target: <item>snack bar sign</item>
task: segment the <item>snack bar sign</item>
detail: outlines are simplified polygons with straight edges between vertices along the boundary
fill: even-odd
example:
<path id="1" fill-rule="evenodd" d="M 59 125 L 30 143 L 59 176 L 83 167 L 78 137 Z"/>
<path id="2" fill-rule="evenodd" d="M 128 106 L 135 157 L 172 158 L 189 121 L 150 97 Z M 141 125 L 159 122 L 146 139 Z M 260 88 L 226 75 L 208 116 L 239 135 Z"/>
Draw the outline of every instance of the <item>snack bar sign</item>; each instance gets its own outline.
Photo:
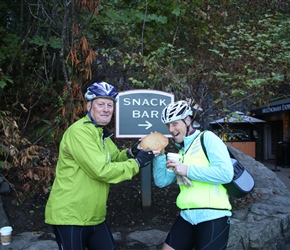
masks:
<path id="1" fill-rule="evenodd" d="M 119 93 L 118 100 L 116 107 L 116 138 L 137 138 L 142 137 L 150 133 L 156 131 L 161 133 L 167 136 L 170 136 L 166 126 L 161 121 L 161 114 L 163 109 L 170 103 L 174 101 L 174 95 L 169 93 L 160 91 L 152 90 L 132 90 Z"/>

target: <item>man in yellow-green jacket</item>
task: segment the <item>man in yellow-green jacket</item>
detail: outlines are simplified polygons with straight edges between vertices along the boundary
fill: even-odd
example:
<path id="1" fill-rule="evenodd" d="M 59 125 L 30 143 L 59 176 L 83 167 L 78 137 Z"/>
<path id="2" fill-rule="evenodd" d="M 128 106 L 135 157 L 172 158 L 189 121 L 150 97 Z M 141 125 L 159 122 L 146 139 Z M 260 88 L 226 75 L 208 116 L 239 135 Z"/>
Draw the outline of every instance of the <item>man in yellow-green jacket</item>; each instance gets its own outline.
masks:
<path id="1" fill-rule="evenodd" d="M 53 226 L 59 249 L 65 250 L 98 249 L 116 249 L 115 243 L 110 230 L 106 221 L 106 208 L 110 184 L 114 184 L 129 180 L 139 172 L 139 168 L 147 165 L 153 159 L 154 155 L 152 151 L 146 152 L 138 147 L 139 141 L 134 144 L 131 149 L 127 149 L 120 151 L 111 139 L 112 134 L 105 127 L 111 120 L 118 94 L 113 86 L 105 82 L 96 82 L 90 86 L 85 94 L 88 112 L 86 116 L 77 121 L 68 128 L 64 135 L 60 144 L 58 161 L 56 169 L 56 177 L 46 206 L 45 215 L 45 222 Z"/>

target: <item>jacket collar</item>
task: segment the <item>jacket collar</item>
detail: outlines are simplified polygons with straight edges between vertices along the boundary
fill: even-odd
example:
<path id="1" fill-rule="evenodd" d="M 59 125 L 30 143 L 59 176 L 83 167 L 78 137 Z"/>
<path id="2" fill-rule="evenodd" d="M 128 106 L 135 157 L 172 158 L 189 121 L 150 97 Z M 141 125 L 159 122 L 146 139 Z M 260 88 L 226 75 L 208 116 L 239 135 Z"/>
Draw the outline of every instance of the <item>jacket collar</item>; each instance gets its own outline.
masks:
<path id="1" fill-rule="evenodd" d="M 183 147 L 183 152 L 186 152 L 191 145 L 194 139 L 199 135 L 201 131 L 199 130 L 194 130 L 196 131 L 192 134 L 188 136 L 185 136 L 183 142 L 181 143 L 175 143 L 175 145 L 176 145 L 178 149 L 182 149 Z"/>
<path id="2" fill-rule="evenodd" d="M 89 114 L 87 114 L 84 118 L 85 121 L 82 123 L 87 124 L 92 124 L 97 128 L 101 130 L 102 130 L 103 135 L 103 139 L 108 138 L 106 137 L 110 137 L 114 134 L 108 130 L 105 126 L 98 125 L 95 121 L 90 118 Z"/>

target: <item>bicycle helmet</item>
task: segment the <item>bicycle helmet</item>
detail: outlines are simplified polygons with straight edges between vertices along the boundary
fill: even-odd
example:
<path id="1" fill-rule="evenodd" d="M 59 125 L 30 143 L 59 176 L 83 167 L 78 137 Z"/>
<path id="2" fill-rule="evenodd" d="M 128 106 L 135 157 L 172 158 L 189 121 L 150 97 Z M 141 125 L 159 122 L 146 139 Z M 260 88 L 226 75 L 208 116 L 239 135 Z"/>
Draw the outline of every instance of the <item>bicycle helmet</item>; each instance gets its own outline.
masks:
<path id="1" fill-rule="evenodd" d="M 91 101 L 97 98 L 103 97 L 101 98 L 107 98 L 111 99 L 115 102 L 117 102 L 117 98 L 118 94 L 114 87 L 114 86 L 111 85 L 105 82 L 96 82 L 87 88 L 87 91 L 84 96 L 86 101 Z"/>
<path id="2" fill-rule="evenodd" d="M 161 117 L 161 121 L 165 124 L 178 120 L 182 120 L 186 118 L 188 116 L 192 116 L 193 114 L 192 108 L 188 105 L 186 101 L 178 101 L 168 105 L 163 109 Z"/>

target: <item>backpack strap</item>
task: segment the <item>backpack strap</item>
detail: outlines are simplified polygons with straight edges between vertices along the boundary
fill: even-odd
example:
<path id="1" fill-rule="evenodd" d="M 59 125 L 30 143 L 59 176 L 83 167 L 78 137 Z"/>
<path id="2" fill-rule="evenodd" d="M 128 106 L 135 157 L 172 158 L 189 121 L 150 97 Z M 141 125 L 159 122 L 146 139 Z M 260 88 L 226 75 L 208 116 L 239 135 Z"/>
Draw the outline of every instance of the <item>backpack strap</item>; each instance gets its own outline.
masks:
<path id="1" fill-rule="evenodd" d="M 202 131 L 204 132 L 201 132 L 200 138 L 201 146 L 208 161 L 209 161 L 208 155 L 206 149 L 204 145 L 204 133 L 207 131 Z"/>
<path id="2" fill-rule="evenodd" d="M 202 148 L 208 160 L 209 160 L 208 155 L 206 149 L 204 145 L 204 133 L 207 131 L 203 131 L 201 135 L 200 136 L 200 140 Z M 229 145 L 225 145 L 227 146 L 227 149 L 231 158 L 236 159 L 235 157 L 228 146 Z"/>

